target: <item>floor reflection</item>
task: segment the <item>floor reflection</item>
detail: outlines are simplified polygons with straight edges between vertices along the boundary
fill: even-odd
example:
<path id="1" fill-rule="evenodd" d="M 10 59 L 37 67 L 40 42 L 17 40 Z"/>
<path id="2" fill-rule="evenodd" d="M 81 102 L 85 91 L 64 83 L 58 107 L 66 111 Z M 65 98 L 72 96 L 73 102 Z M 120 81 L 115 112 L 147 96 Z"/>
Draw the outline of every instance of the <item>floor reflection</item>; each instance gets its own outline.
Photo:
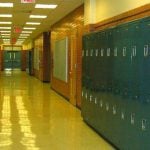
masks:
<path id="1" fill-rule="evenodd" d="M 16 96 L 16 104 L 18 112 L 19 121 L 20 129 L 21 127 L 21 131 L 23 134 L 23 138 L 22 136 L 21 142 L 25 147 L 26 145 L 26 149 L 29 150 L 39 150 L 39 149 L 36 145 L 36 135 L 32 132 L 31 127 L 32 126 L 30 121 L 29 119 L 28 112 L 25 107 L 22 99 L 22 96 Z"/>
<path id="2" fill-rule="evenodd" d="M 4 96 L 3 99 L 2 110 L 1 125 L 0 140 L 0 147 L 8 146 L 12 144 L 11 136 L 12 134 L 12 125 L 10 119 L 11 115 L 10 102 L 10 96 Z"/>

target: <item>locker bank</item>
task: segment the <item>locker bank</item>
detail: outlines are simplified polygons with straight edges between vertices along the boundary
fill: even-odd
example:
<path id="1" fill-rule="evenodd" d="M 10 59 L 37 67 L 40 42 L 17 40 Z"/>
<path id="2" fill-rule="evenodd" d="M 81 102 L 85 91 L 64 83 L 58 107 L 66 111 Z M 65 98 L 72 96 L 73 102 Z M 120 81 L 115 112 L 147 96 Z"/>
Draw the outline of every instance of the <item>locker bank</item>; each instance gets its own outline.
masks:
<path id="1" fill-rule="evenodd" d="M 5 150 L 50 150 L 48 149 L 60 150 L 150 150 L 150 145 L 150 66 L 150 4 L 149 0 L 137 1 L 122 0 L 124 1 L 97 0 L 0 0 L 0 111 L 0 149 Z"/>

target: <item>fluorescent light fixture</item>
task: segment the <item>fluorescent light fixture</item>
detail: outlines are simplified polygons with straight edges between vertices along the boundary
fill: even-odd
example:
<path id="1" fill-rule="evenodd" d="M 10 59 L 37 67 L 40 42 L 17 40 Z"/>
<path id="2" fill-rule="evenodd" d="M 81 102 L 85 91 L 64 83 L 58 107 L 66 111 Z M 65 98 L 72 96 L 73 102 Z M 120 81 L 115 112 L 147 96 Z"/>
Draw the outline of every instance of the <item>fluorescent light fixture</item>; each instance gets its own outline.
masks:
<path id="1" fill-rule="evenodd" d="M 0 30 L 0 33 L 10 33 L 12 31 L 6 31 L 2 30 L 1 32 Z"/>
<path id="2" fill-rule="evenodd" d="M 5 36 L 10 36 L 10 34 L 1 33 L 3 34 L 0 35 Z"/>
<path id="3" fill-rule="evenodd" d="M 10 41 L 10 39 L 3 39 L 3 41 Z"/>
<path id="4" fill-rule="evenodd" d="M 0 29 L 11 29 L 11 27 L 0 27 Z"/>
<path id="5" fill-rule="evenodd" d="M 31 27 L 25 27 L 22 29 L 29 30 L 35 30 L 37 28 Z"/>
<path id="6" fill-rule="evenodd" d="M 19 39 L 16 41 L 24 41 L 26 39 Z"/>
<path id="7" fill-rule="evenodd" d="M 20 34 L 20 36 L 30 36 L 30 34 Z"/>
<path id="8" fill-rule="evenodd" d="M 26 22 L 26 24 L 31 25 L 40 25 L 40 23 L 38 22 Z"/>
<path id="9" fill-rule="evenodd" d="M 30 18 L 47 18 L 47 16 L 45 15 L 30 15 Z"/>
<path id="10" fill-rule="evenodd" d="M 13 3 L 0 3 L 0 7 L 13 7 Z"/>
<path id="11" fill-rule="evenodd" d="M 19 36 L 20 40 L 21 39 L 29 38 L 27 36 Z"/>
<path id="12" fill-rule="evenodd" d="M 4 44 L 9 45 L 10 43 L 10 41 L 3 41 Z"/>
<path id="13" fill-rule="evenodd" d="M 0 17 L 8 17 L 6 18 L 12 17 L 12 14 L 0 14 Z"/>
<path id="14" fill-rule="evenodd" d="M 0 24 L 12 24 L 12 22 L 5 22 L 7 21 L 3 22 L 5 21 L 0 21 Z"/>
<path id="15" fill-rule="evenodd" d="M 32 31 L 22 31 L 22 33 L 32 33 Z"/>
<path id="16" fill-rule="evenodd" d="M 58 6 L 54 4 L 37 4 L 36 3 L 35 8 L 39 8 L 48 9 L 46 8 L 53 9 L 54 9 Z"/>
<path id="17" fill-rule="evenodd" d="M 3 38 L 10 38 L 10 36 L 0 36 Z"/>

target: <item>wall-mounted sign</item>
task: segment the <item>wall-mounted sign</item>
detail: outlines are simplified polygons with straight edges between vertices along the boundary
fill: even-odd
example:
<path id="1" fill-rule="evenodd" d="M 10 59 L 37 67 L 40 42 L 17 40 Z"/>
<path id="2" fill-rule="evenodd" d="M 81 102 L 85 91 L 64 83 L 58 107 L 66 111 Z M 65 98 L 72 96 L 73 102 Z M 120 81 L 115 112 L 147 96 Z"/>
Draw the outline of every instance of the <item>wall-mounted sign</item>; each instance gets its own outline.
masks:
<path id="1" fill-rule="evenodd" d="M 21 0 L 21 3 L 35 3 L 35 0 Z"/>

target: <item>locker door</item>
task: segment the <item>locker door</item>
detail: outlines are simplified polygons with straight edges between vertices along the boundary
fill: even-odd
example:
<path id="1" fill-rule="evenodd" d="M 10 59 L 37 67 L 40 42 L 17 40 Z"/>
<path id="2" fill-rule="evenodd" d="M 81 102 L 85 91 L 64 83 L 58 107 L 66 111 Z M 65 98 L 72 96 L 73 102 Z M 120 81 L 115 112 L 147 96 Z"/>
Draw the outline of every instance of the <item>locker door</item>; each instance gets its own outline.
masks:
<path id="1" fill-rule="evenodd" d="M 83 43 L 82 58 L 82 86 L 87 88 L 88 86 L 88 80 L 87 82 L 88 78 L 87 75 L 88 77 L 87 63 L 87 54 L 88 46 L 87 45 L 88 41 L 87 43 L 88 37 L 87 36 L 83 36 L 82 43 Z"/>
<path id="2" fill-rule="evenodd" d="M 97 81 L 99 85 L 99 90 L 102 91 L 103 83 L 103 58 L 104 54 L 103 43 L 103 33 L 101 32 L 99 32 L 98 35 L 97 39 L 98 37 L 97 41 L 98 49 L 98 59 L 97 57 L 98 61 L 97 63 L 98 67 L 97 72 L 98 70 L 97 76 L 97 78 L 98 76 Z"/>
<path id="3" fill-rule="evenodd" d="M 114 59 L 113 52 L 114 49 L 113 44 L 113 29 L 109 29 L 107 32 L 106 37 L 106 48 L 107 46 L 106 51 L 106 69 L 107 67 L 106 74 L 107 75 L 106 82 L 107 82 L 106 85 L 107 92 L 111 92 L 112 90 L 112 84 L 113 80 L 112 82 L 113 78 L 112 80 L 113 68 L 113 64 L 114 66 L 113 61 L 113 57 Z"/>
<path id="4" fill-rule="evenodd" d="M 149 102 L 150 94 L 149 90 L 150 86 L 150 78 L 149 80 L 150 74 L 150 69 L 149 71 L 150 65 L 150 33 L 149 35 L 150 31 L 149 25 L 150 23 L 150 19 L 148 19 L 141 22 L 141 38 L 140 42 L 141 44 L 141 48 L 143 52 L 142 56 L 143 60 L 143 64 L 141 73 L 142 78 L 141 89 L 143 89 L 142 92 L 144 96 L 144 99 L 142 99 L 146 102 Z"/>
<path id="5" fill-rule="evenodd" d="M 98 74 L 99 70 L 99 64 L 98 66 L 99 56 L 99 38 L 97 37 L 99 37 L 98 33 L 94 33 L 93 36 L 94 36 L 93 39 L 92 48 L 90 53 L 92 54 L 90 54 L 91 56 L 92 61 L 93 59 L 92 63 L 93 75 L 92 79 L 93 77 L 92 81 L 93 79 L 93 83 L 94 85 L 93 89 L 96 93 L 99 89 L 99 85 L 98 82 L 99 78 Z"/>

